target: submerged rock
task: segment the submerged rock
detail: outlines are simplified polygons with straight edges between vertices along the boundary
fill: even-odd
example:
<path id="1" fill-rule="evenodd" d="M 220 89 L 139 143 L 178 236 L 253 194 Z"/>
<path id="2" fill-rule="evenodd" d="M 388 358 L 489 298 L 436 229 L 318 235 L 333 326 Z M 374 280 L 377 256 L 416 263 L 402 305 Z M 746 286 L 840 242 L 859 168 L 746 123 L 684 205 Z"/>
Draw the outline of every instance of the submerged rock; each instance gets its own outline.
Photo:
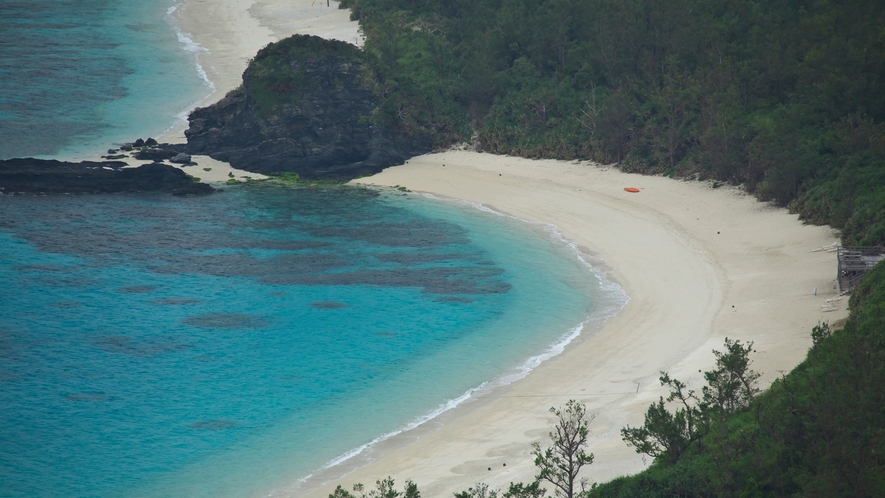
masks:
<path id="1" fill-rule="evenodd" d="M 189 115 L 188 150 L 191 154 L 204 154 L 229 163 L 235 168 L 262 173 L 295 172 L 302 178 L 345 179 L 377 173 L 387 166 L 401 164 L 410 157 L 431 151 L 431 138 L 423 134 L 414 134 L 373 124 L 370 117 L 380 101 L 367 84 L 368 75 L 363 67 L 366 55 L 356 46 L 343 42 L 302 35 L 297 35 L 267 46 L 259 52 L 244 73 L 243 85 L 212 106 L 197 109 Z"/>
<path id="2" fill-rule="evenodd" d="M 97 162 L 85 161 L 79 163 L 28 158 L 20 159 L 0 160 L 0 193 L 8 194 L 17 193 L 41 193 L 48 194 L 71 193 L 104 193 L 162 191 L 176 195 L 207 194 L 215 190 L 207 184 L 194 182 L 192 178 L 179 169 L 172 166 L 160 164 L 148 164 L 135 168 L 123 168 L 128 164 L 118 161 Z"/>

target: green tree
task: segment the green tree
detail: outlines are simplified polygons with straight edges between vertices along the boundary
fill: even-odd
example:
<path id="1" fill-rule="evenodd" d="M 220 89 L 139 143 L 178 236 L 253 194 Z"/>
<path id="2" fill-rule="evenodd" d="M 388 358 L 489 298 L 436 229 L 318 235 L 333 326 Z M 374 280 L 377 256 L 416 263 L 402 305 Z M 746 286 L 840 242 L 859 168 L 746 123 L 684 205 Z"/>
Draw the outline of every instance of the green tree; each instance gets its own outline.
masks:
<path id="1" fill-rule="evenodd" d="M 694 443 L 709 433 L 712 413 L 718 414 L 720 420 L 730 413 L 745 410 L 759 391 L 757 384 L 759 374 L 750 369 L 749 355 L 753 350 L 753 342 L 743 344 L 739 341 L 725 338 L 725 352 L 713 351 L 716 361 L 716 368 L 703 374 L 708 384 L 702 388 L 703 398 L 699 399 L 692 390 L 688 390 L 686 384 L 669 376 L 667 372 L 661 372 L 660 381 L 662 385 L 671 388 L 666 403 L 675 402 L 679 405 L 673 413 L 668 410 L 664 398 L 649 406 L 642 427 L 627 427 L 621 430 L 623 440 L 629 445 L 634 447 L 637 453 L 643 453 L 655 458 L 663 457 L 665 462 L 676 463 Z"/>
<path id="2" fill-rule="evenodd" d="M 742 345 L 740 341 L 725 338 L 725 352 L 713 351 L 716 361 L 716 368 L 704 374 L 707 385 L 703 389 L 703 404 L 707 409 L 714 408 L 725 413 L 747 408 L 752 400 L 760 391 L 756 383 L 760 375 L 749 368 L 750 364 L 749 353 L 753 351 L 753 342 Z"/>
<path id="3" fill-rule="evenodd" d="M 537 480 L 527 485 L 523 483 L 511 483 L 507 491 L 493 490 L 485 483 L 480 482 L 464 491 L 458 492 L 454 494 L 455 498 L 496 498 L 500 496 L 502 498 L 542 498 L 547 490 L 540 487 L 540 483 Z"/>
<path id="4" fill-rule="evenodd" d="M 499 495 L 499 490 L 494 490 L 489 488 L 488 484 L 480 482 L 473 487 L 468 488 L 468 490 L 454 493 L 455 498 L 497 498 Z"/>
<path id="5" fill-rule="evenodd" d="M 547 490 L 540 487 L 540 482 L 537 480 L 527 485 L 523 483 L 510 483 L 509 489 L 502 494 L 503 498 L 542 498 Z"/>
<path id="6" fill-rule="evenodd" d="M 360 483 L 353 485 L 353 493 L 347 491 L 340 484 L 328 498 L 420 498 L 420 493 L 417 486 L 414 482 L 407 480 L 403 492 L 396 491 L 395 484 L 393 477 L 389 477 L 382 480 L 376 481 L 376 488 L 366 491 L 365 486 Z"/>
<path id="7" fill-rule="evenodd" d="M 681 406 L 672 413 L 666 409 L 665 400 L 661 397 L 658 402 L 649 406 L 643 425 L 635 428 L 628 426 L 621 430 L 622 438 L 629 445 L 634 447 L 637 453 L 644 453 L 654 458 L 663 457 L 668 461 L 676 463 L 690 445 L 704 434 L 707 425 L 705 415 L 700 406 L 700 401 L 691 390 L 687 390 L 685 384 L 676 379 L 671 378 L 666 372 L 661 372 L 660 381 L 662 386 L 669 386 L 671 390 L 666 402 L 678 401 Z"/>
<path id="8" fill-rule="evenodd" d="M 535 458 L 534 462 L 539 470 L 536 480 L 546 480 L 555 486 L 556 495 L 567 498 L 571 498 L 575 496 L 579 472 L 584 466 L 592 464 L 594 457 L 592 453 L 588 454 L 585 450 L 589 433 L 588 425 L 596 417 L 587 415 L 586 406 L 574 400 L 569 400 L 565 408 L 553 408 L 549 410 L 556 415 L 557 421 L 553 431 L 548 434 L 552 441 L 552 446 L 542 450 L 539 443 L 533 443 L 533 450 L 532 454 Z M 585 483 L 580 481 L 582 488 Z"/>

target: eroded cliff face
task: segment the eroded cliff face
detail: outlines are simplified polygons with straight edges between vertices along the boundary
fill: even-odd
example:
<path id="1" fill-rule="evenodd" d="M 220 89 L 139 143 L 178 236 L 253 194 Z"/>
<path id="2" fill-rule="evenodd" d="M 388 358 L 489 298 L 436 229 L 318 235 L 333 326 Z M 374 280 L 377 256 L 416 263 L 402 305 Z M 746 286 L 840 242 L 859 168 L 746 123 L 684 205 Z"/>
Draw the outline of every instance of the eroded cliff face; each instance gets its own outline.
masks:
<path id="1" fill-rule="evenodd" d="M 369 88 L 370 80 L 363 70 L 363 53 L 356 47 L 343 42 L 297 35 L 262 49 L 245 72 L 243 85 L 212 106 L 195 110 L 189 117 L 188 151 L 193 154 L 204 154 L 229 163 L 236 168 L 262 173 L 294 172 L 305 178 L 344 179 L 377 173 L 387 166 L 401 164 L 410 157 L 430 151 L 432 140 L 426 136 L 412 135 L 371 124 L 372 112 L 378 104 L 378 99 Z"/>

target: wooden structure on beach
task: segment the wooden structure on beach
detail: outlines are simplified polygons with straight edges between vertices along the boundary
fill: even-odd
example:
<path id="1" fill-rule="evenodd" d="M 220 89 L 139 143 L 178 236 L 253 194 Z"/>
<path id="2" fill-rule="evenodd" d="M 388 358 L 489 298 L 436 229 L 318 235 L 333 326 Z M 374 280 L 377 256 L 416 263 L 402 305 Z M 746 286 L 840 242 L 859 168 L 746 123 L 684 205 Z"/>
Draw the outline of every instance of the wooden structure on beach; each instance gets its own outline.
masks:
<path id="1" fill-rule="evenodd" d="M 838 276 L 837 280 L 840 294 L 847 294 L 851 292 L 865 272 L 870 269 L 885 258 L 885 247 L 880 246 L 866 247 L 846 247 L 838 246 Z"/>

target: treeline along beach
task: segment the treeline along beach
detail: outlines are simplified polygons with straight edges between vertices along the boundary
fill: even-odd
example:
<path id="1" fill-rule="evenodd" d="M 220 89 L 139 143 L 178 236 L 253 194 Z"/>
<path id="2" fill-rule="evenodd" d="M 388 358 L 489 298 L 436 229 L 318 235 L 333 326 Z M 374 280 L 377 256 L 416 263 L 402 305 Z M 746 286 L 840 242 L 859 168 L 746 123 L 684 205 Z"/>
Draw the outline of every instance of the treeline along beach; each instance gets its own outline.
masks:
<path id="1" fill-rule="evenodd" d="M 710 179 L 742 185 L 761 199 L 787 206 L 807 221 L 841 228 L 845 245 L 873 245 L 885 242 L 885 176 L 885 90 L 885 38 L 882 33 L 885 17 L 878 2 L 864 0 L 853 2 L 782 0 L 773 2 L 729 1 L 494 0 L 460 1 L 422 0 L 344 0 L 362 26 L 383 101 L 373 119 L 406 129 L 430 132 L 439 148 L 475 135 L 484 151 L 535 158 L 588 159 L 603 163 L 617 162 L 624 171 Z"/>

